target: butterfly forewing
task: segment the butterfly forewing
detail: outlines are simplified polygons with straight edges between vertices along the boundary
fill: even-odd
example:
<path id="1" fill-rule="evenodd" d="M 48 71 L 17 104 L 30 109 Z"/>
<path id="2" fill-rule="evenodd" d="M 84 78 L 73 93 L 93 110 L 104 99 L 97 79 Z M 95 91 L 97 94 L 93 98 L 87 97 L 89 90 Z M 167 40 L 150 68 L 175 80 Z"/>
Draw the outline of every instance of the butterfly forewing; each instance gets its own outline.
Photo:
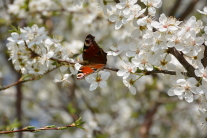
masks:
<path id="1" fill-rule="evenodd" d="M 94 63 L 101 64 L 99 63 L 106 64 L 107 60 L 106 55 L 107 57 L 107 53 L 106 53 L 99 47 L 94 39 L 96 37 L 94 37 L 90 34 L 86 37 L 83 50 L 83 60 L 88 62 L 91 63 L 96 64 Z"/>

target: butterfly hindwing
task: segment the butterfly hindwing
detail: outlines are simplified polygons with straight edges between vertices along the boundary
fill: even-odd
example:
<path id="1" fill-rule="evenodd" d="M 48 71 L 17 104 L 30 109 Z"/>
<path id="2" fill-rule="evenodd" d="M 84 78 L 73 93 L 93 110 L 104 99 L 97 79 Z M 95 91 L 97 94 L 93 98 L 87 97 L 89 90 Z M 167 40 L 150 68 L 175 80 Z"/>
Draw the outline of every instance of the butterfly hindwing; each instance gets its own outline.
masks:
<path id="1" fill-rule="evenodd" d="M 78 70 L 77 79 L 82 79 L 88 75 L 89 75 L 100 70 L 104 68 L 105 64 L 92 64 L 90 65 L 85 65 L 83 66 Z"/>

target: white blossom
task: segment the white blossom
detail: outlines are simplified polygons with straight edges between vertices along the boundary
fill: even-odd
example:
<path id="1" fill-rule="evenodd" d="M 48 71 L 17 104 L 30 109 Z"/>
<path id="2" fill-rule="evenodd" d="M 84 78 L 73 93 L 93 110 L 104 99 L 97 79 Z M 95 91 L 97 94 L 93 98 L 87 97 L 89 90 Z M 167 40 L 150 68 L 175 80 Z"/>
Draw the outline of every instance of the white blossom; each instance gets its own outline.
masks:
<path id="1" fill-rule="evenodd" d="M 199 10 L 197 11 L 200 12 L 202 14 L 207 15 L 207 7 L 205 7 L 204 6 L 203 11 Z"/>
<path id="2" fill-rule="evenodd" d="M 131 63 L 126 61 L 121 61 L 121 67 L 122 67 L 117 73 L 118 76 L 123 76 L 123 79 L 125 79 L 131 74 L 129 73 L 134 73 L 136 70 L 137 69 L 134 64 Z"/>
<path id="3" fill-rule="evenodd" d="M 88 83 L 91 83 L 89 90 L 91 91 L 95 90 L 98 86 L 102 88 L 102 89 L 107 87 L 107 83 L 106 81 L 110 75 L 110 72 L 99 72 L 99 74 L 95 74 L 95 73 L 90 75 L 86 77 L 85 78 Z"/>
<path id="4" fill-rule="evenodd" d="M 133 95 L 137 94 L 136 93 L 136 87 L 135 89 L 134 84 L 137 80 L 138 76 L 136 75 L 130 75 L 128 78 L 124 79 L 123 80 L 124 85 L 127 87 L 128 87 L 128 88 Z"/>
<path id="5" fill-rule="evenodd" d="M 171 88 L 168 92 L 169 96 L 177 95 L 179 98 L 180 99 L 182 100 L 184 97 L 186 101 L 190 103 L 191 101 L 192 103 L 194 99 L 193 96 L 194 98 L 193 94 L 199 94 L 198 90 L 197 92 L 197 88 L 196 86 L 198 82 L 197 82 L 195 78 L 192 77 L 188 79 L 178 79 L 175 84 L 173 88 Z"/>

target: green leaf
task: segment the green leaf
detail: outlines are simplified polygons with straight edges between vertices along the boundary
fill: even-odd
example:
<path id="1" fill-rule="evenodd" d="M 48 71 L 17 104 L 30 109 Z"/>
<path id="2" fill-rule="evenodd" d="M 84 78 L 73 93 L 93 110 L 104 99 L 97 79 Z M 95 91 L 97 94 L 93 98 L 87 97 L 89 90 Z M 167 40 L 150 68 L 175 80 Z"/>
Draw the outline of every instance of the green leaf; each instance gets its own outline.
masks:
<path id="1" fill-rule="evenodd" d="M 51 126 L 47 126 L 44 128 L 55 128 L 57 126 L 53 125 L 49 125 Z"/>
<path id="2" fill-rule="evenodd" d="M 12 29 L 13 30 L 9 30 L 10 33 L 14 32 L 18 32 L 16 33 L 20 34 L 20 27 L 18 26 L 17 28 L 10 24 L 10 25 Z"/>
<path id="3" fill-rule="evenodd" d="M 34 130 L 36 128 L 33 126 L 28 126 L 24 128 L 22 129 L 24 130 Z"/>
<path id="4" fill-rule="evenodd" d="M 69 127 L 59 127 L 59 130 L 67 129 Z"/>
<path id="5" fill-rule="evenodd" d="M 83 119 L 80 117 L 79 119 L 75 121 L 74 125 L 79 128 L 84 129 L 83 127 L 80 127 L 86 122 L 81 120 Z"/>

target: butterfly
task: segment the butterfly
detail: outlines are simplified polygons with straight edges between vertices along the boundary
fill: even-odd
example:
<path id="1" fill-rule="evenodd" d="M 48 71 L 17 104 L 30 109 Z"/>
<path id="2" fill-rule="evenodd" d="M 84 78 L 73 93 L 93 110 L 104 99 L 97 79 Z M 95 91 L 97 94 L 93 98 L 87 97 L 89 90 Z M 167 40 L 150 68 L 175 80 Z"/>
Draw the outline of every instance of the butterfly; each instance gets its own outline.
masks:
<path id="1" fill-rule="evenodd" d="M 107 60 L 107 53 L 104 52 L 98 45 L 95 40 L 95 37 L 90 34 L 86 37 L 84 44 L 83 51 L 83 62 L 81 67 L 78 71 L 77 75 L 77 79 L 82 79 L 88 75 L 93 74 L 91 73 L 97 72 L 104 68 L 106 64 Z"/>

